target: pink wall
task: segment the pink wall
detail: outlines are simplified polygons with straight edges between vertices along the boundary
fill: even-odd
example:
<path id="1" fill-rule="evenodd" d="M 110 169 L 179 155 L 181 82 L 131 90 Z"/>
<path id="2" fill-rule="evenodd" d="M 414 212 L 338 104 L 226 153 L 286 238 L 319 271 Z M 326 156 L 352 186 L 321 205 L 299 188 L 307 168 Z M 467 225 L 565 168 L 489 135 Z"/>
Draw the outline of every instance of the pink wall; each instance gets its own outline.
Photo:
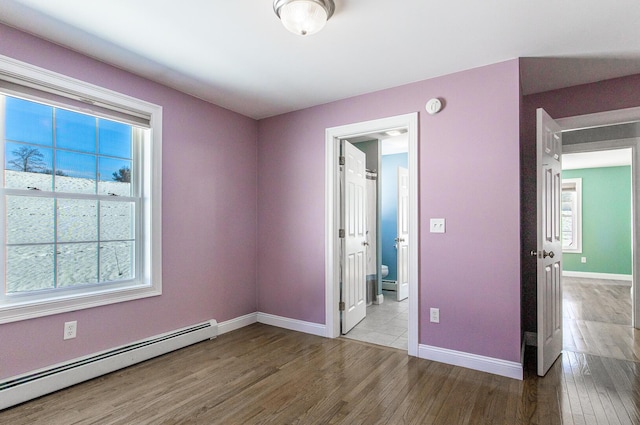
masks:
<path id="1" fill-rule="evenodd" d="M 536 197 L 536 174 L 535 170 L 536 156 L 536 108 L 544 108 L 554 119 L 640 106 L 640 74 L 614 79 L 531 95 L 524 96 L 522 112 L 522 137 L 521 141 L 522 163 L 522 230 L 523 252 L 528 252 L 536 247 L 536 223 L 535 219 Z M 524 256 L 522 261 L 523 271 L 523 326 L 525 331 L 536 332 L 537 327 L 536 302 L 536 263 L 534 258 Z"/>
<path id="2" fill-rule="evenodd" d="M 519 113 L 520 101 L 518 60 L 506 62 L 369 94 L 266 119 L 259 121 L 258 168 L 258 308 L 261 312 L 317 323 L 325 323 L 324 284 L 324 172 L 325 128 L 419 111 L 420 279 L 420 343 L 450 349 L 518 362 L 520 358 L 520 296 Z M 444 98 L 446 106 L 440 114 L 431 117 L 423 112 L 426 101 L 433 97 Z M 443 216 L 447 221 L 447 233 L 443 235 L 428 233 L 428 219 Z M 441 324 L 431 324 L 428 320 L 430 307 L 440 307 Z"/>
<path id="3" fill-rule="evenodd" d="M 257 123 L 253 120 L 157 84 L 0 24 L 0 54 L 137 97 L 163 106 L 163 296 L 30 320 L 0 325 L 0 379 L 213 318 L 223 321 L 256 311 L 256 255 Z M 78 338 L 66 341 L 62 340 L 63 323 L 70 320 L 78 320 Z"/>
<path id="4" fill-rule="evenodd" d="M 163 144 L 163 296 L 9 324 L 0 325 L 0 379 L 212 318 L 222 321 L 257 311 L 324 324 L 324 136 L 326 128 L 420 110 L 419 170 L 420 180 L 420 343 L 513 361 L 520 361 L 519 151 L 519 64 L 515 60 L 365 95 L 271 118 L 257 122 L 10 28 L 0 24 L 1 54 L 162 105 L 164 109 Z M 426 101 L 432 97 L 444 98 L 447 107 L 435 117 L 422 113 Z M 430 216 L 447 218 L 447 234 L 430 234 L 426 225 Z M 78 338 L 66 342 L 61 339 L 63 322 L 78 320 Z M 428 323 L 428 307 L 440 307 L 441 324 Z"/>

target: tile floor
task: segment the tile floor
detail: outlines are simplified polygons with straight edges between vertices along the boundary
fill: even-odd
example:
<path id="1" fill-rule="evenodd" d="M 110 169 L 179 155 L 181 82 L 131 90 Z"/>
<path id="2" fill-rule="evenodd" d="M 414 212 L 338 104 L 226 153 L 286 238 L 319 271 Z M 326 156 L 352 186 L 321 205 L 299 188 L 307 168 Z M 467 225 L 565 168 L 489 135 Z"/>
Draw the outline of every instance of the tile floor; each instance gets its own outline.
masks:
<path id="1" fill-rule="evenodd" d="M 384 302 L 378 305 L 374 304 L 367 307 L 366 318 L 350 331 L 347 335 L 343 335 L 343 337 L 375 344 L 407 350 L 408 344 L 407 333 L 409 304 L 407 299 L 400 302 L 395 301 L 395 292 L 389 291 L 383 291 L 384 298 Z"/>

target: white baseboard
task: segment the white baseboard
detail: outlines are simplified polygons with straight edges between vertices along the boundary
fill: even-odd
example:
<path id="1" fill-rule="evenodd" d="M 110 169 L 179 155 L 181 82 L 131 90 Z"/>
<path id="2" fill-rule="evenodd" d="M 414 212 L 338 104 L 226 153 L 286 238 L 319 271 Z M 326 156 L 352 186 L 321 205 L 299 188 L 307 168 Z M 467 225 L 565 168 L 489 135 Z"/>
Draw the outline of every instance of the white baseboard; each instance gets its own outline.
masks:
<path id="1" fill-rule="evenodd" d="M 384 300 L 384 295 L 382 294 L 378 294 L 373 302 L 374 304 L 378 305 L 383 304 Z"/>
<path id="2" fill-rule="evenodd" d="M 537 333 L 533 332 L 525 332 L 524 336 L 525 344 L 525 345 L 530 346 L 537 346 Z"/>
<path id="3" fill-rule="evenodd" d="M 632 282 L 632 275 L 620 274 L 602 273 L 590 272 L 568 271 L 563 271 L 562 274 L 565 278 L 566 277 L 588 278 L 593 279 L 612 280 L 625 281 Z"/>
<path id="4" fill-rule="evenodd" d="M 257 322 L 269 325 L 319 336 L 326 337 L 326 327 L 324 324 L 320 324 L 292 319 L 260 312 L 257 315 Z"/>
<path id="5" fill-rule="evenodd" d="M 258 313 L 254 312 L 249 314 L 226 321 L 218 323 L 218 334 L 221 335 L 225 333 L 233 331 L 252 324 L 258 322 L 257 317 Z"/>
<path id="6" fill-rule="evenodd" d="M 521 380 L 523 379 L 523 367 L 521 363 L 514 362 L 447 349 L 420 344 L 418 351 L 418 357 L 425 359 L 467 368 L 511 378 Z"/>

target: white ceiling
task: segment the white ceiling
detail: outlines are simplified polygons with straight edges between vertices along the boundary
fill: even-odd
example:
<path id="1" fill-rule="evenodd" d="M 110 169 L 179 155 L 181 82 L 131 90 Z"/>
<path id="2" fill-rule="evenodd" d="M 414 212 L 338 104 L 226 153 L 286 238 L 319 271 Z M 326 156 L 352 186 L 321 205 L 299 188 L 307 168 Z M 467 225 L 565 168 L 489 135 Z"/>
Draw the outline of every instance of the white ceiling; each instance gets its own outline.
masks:
<path id="1" fill-rule="evenodd" d="M 562 169 L 566 170 L 607 167 L 631 165 L 632 159 L 632 153 L 631 149 L 619 149 L 615 150 L 593 152 L 562 154 Z"/>
<path id="2" fill-rule="evenodd" d="M 515 58 L 528 57 L 522 70 L 522 86 L 525 94 L 631 74 L 640 73 L 640 0 L 486 0 L 482 1 L 454 0 L 440 2 L 421 0 L 336 0 L 336 13 L 320 33 L 305 38 L 286 32 L 273 13 L 271 0 L 0 0 L 0 21 L 235 111 L 257 119 L 378 90 Z"/>

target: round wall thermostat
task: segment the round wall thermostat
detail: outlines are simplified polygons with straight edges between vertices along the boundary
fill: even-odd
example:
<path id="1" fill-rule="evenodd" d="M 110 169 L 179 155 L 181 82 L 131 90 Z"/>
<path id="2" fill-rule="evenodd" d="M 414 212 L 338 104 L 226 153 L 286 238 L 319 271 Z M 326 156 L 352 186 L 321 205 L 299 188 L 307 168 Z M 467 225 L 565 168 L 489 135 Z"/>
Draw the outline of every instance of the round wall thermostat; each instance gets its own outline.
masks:
<path id="1" fill-rule="evenodd" d="M 431 98 L 426 104 L 426 110 L 429 114 L 433 115 L 439 112 L 442 108 L 442 102 L 437 98 Z"/>

